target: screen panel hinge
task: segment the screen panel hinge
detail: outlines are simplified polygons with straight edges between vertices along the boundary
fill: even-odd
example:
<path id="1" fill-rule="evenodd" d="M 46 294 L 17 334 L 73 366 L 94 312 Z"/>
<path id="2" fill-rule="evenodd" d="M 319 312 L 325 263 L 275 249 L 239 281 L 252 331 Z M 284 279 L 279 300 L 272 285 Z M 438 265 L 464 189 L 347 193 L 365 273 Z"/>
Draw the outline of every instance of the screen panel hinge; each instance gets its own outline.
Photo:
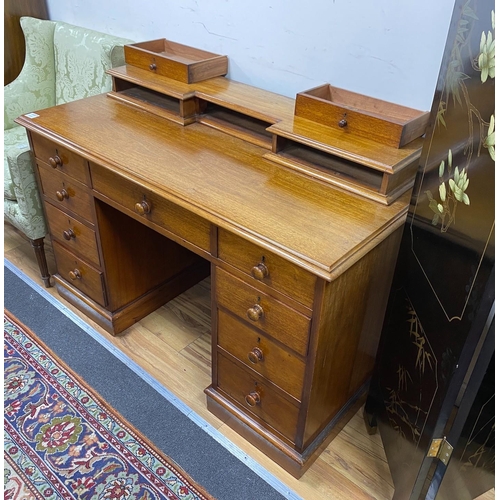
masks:
<path id="1" fill-rule="evenodd" d="M 426 457 L 437 458 L 443 462 L 447 466 L 454 448 L 445 438 L 433 439 L 427 455 Z"/>

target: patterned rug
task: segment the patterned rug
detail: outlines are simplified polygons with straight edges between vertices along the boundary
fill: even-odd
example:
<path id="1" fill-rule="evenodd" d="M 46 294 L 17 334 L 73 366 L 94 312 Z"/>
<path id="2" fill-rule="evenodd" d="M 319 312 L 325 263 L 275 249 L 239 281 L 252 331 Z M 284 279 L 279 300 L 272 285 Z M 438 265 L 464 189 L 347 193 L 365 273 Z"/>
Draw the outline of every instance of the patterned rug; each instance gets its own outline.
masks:
<path id="1" fill-rule="evenodd" d="M 32 332 L 6 311 L 4 319 L 4 499 L 71 499 L 154 500 L 158 499 L 213 500 L 211 496 L 193 482 L 191 478 L 168 458 L 154 449 L 153 445 L 128 423 L 47 348 Z"/>

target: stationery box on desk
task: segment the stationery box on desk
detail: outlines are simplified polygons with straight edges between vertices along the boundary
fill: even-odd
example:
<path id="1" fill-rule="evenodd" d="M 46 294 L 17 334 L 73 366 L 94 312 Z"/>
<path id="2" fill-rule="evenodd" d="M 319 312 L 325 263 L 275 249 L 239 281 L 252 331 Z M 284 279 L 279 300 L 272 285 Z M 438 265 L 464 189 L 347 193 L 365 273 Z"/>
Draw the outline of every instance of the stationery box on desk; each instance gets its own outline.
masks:
<path id="1" fill-rule="evenodd" d="M 228 70 L 228 60 L 226 56 L 216 54 L 167 40 L 165 38 L 128 45 L 125 46 L 125 59 L 126 63 L 139 68 L 149 70 L 158 75 L 165 76 L 186 83 L 194 83 L 226 74 Z"/>
<path id="2" fill-rule="evenodd" d="M 373 139 L 397 148 L 404 146 L 424 134 L 430 113 L 416 110 L 342 89 L 326 84 L 304 92 L 298 93 L 296 97 L 295 116 L 308 119 L 332 127 L 341 128 L 346 135 L 354 135 Z"/>

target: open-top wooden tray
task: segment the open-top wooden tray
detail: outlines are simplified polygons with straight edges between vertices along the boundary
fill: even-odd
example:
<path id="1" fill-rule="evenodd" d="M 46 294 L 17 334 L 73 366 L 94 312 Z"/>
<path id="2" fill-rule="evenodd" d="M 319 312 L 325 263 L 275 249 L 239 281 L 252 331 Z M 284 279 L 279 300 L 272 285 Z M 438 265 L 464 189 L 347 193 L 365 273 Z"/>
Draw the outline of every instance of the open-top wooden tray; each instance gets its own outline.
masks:
<path id="1" fill-rule="evenodd" d="M 296 94 L 295 116 L 308 119 L 328 126 L 342 129 L 345 134 L 369 138 L 394 147 L 401 147 L 423 135 L 429 118 L 429 113 L 416 110 L 342 89 L 327 84 Z"/>
<path id="2" fill-rule="evenodd" d="M 156 74 L 168 77 L 172 79 L 186 83 L 194 83 L 226 74 L 228 70 L 228 56 L 219 55 L 167 40 L 165 38 L 133 44 L 125 45 L 125 60 L 127 64 L 143 69 L 150 70 Z"/>

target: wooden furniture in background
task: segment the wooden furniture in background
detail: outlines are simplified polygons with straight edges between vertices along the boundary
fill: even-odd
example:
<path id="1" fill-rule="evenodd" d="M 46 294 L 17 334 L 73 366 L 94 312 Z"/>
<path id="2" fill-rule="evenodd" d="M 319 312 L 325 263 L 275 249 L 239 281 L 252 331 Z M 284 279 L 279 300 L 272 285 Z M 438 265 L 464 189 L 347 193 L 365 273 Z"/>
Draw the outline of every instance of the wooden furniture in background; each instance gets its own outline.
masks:
<path id="1" fill-rule="evenodd" d="M 371 190 L 360 187 L 355 174 L 342 189 L 263 157 L 279 142 L 272 128 L 293 117 L 295 101 L 219 77 L 190 85 L 131 66 L 108 71 L 114 78 L 113 92 L 45 110 L 17 119 L 29 131 L 49 220 L 57 265 L 56 285 L 60 294 L 112 334 L 119 333 L 207 275 L 209 262 L 212 285 L 212 384 L 205 390 L 209 409 L 296 477 L 300 477 L 358 407 L 373 365 L 380 329 L 410 194 L 391 200 L 375 199 Z M 402 171 L 412 168 L 420 152 L 421 140 L 397 150 L 368 139 L 350 142 L 351 150 L 333 149 L 310 137 L 312 146 L 338 152 L 334 162 L 342 165 L 347 154 L 365 170 L 371 170 L 370 160 L 382 164 L 398 159 Z M 319 134 L 312 121 L 312 136 Z"/>
<path id="2" fill-rule="evenodd" d="M 45 0 L 5 0 L 4 5 L 4 85 L 6 85 L 15 79 L 19 74 L 24 63 L 25 55 L 25 40 L 19 21 L 22 16 L 29 16 L 41 19 L 48 19 L 48 14 Z"/>

